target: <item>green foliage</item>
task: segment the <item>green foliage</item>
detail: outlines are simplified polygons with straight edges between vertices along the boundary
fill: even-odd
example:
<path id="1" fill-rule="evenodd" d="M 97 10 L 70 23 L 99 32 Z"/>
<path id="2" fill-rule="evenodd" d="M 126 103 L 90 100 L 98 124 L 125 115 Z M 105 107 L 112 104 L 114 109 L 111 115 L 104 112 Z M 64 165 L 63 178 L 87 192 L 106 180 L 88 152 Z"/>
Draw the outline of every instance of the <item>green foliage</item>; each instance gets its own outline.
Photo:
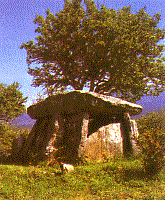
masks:
<path id="1" fill-rule="evenodd" d="M 22 167 L 24 166 L 6 165 L 0 165 L 0 176 L 1 180 L 0 195 L 0 199 L 7 199 L 11 200 L 16 199 L 32 199 L 39 200 L 43 199 L 48 200 L 73 199 L 77 200 L 98 199 L 112 199 L 116 200 L 131 199 L 164 199 L 164 181 L 165 175 L 164 173 L 160 174 L 159 179 L 149 180 L 145 180 L 145 178 L 141 172 L 142 168 L 141 162 L 137 160 L 129 162 L 121 161 L 116 161 L 109 163 L 100 163 L 90 164 L 86 166 L 76 166 L 75 171 L 69 174 L 60 175 L 59 171 L 59 167 L 55 166 L 53 167 L 35 166 L 30 166 Z"/>
<path id="2" fill-rule="evenodd" d="M 123 9 L 116 11 L 113 9 L 110 10 L 103 5 L 100 10 L 95 6 L 94 0 L 85 0 L 86 10 L 81 5 L 82 0 L 65 1 L 64 9 L 54 15 L 48 9 L 46 18 L 37 15 L 34 21 L 39 27 L 35 31 L 39 34 L 36 38 L 36 43 L 32 40 L 22 44 L 21 48 L 24 48 L 27 52 L 27 61 L 30 66 L 31 63 L 42 64 L 42 67 L 30 68 L 28 73 L 34 77 L 33 86 L 37 87 L 41 85 L 48 93 L 52 93 L 54 89 L 65 89 L 69 87 L 82 90 L 85 86 L 91 91 L 111 95 L 115 95 L 131 101 L 135 101 L 141 98 L 145 94 L 157 95 L 164 90 L 165 83 L 164 79 L 165 73 L 165 67 L 163 62 L 162 53 L 165 47 L 158 42 L 164 38 L 165 32 L 157 27 L 160 20 L 160 14 L 156 14 L 152 17 L 147 14 L 143 8 L 136 14 L 131 14 L 131 7 L 123 7 Z"/>
<path id="3" fill-rule="evenodd" d="M 17 127 L 10 127 L 8 123 L 0 123 L 0 150 L 10 151 L 12 146 L 13 139 L 14 139 L 21 134 L 22 134 L 26 137 L 29 133 L 29 130 L 27 129 L 20 129 Z"/>
<path id="4" fill-rule="evenodd" d="M 1 149 L 6 150 L 11 149 L 12 142 L 13 140 L 16 135 L 16 133 L 11 132 L 11 131 L 7 123 L 0 123 L 0 149 L 3 150 Z"/>
<path id="5" fill-rule="evenodd" d="M 10 121 L 18 117 L 22 114 L 24 114 L 26 109 L 24 104 L 26 101 L 27 97 L 24 97 L 23 99 L 23 94 L 19 91 L 20 87 L 19 88 L 19 83 L 14 83 L 10 85 L 5 85 L 2 83 L 0 83 L 0 120 L 7 121 L 5 122 Z"/>
<path id="6" fill-rule="evenodd" d="M 143 116 L 138 120 L 138 124 L 139 136 L 137 142 L 141 149 L 143 157 L 143 164 L 147 174 L 151 176 L 158 174 L 161 170 L 164 165 L 165 147 L 165 112 L 163 109 L 158 112 L 151 112 L 146 115 L 147 116 Z"/>

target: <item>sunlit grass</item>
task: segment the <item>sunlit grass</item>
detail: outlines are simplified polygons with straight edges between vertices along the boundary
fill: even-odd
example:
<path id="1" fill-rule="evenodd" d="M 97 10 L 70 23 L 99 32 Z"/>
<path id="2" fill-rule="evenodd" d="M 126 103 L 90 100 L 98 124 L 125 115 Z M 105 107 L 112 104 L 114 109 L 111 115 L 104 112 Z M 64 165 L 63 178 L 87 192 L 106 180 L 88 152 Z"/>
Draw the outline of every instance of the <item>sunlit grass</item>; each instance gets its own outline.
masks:
<path id="1" fill-rule="evenodd" d="M 158 199 L 162 200 L 165 199 L 165 190 L 164 186 L 165 182 L 165 176 L 163 170 L 157 179 L 150 180 L 145 177 L 140 160 L 128 161 L 119 160 L 106 163 L 94 163 L 88 164 L 84 166 L 76 166 L 75 171 L 69 174 L 61 175 L 59 167 L 55 165 L 54 167 L 48 167 L 41 164 L 35 167 L 31 166 L 0 165 L 0 199 L 9 199 L 14 200 L 21 199 L 31 199 L 42 200 L 49 199 L 53 200 L 68 199 L 115 199 Z"/>

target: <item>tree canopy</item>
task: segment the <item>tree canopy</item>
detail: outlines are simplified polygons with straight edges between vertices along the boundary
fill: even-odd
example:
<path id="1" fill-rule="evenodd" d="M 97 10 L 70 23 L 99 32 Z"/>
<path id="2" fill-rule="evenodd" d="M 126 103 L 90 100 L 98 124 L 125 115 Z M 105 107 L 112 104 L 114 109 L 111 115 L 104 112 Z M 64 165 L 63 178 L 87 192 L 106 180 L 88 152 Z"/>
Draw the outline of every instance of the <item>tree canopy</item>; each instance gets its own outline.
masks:
<path id="1" fill-rule="evenodd" d="M 11 121 L 16 118 L 20 116 L 20 115 L 25 113 L 26 109 L 25 108 L 24 102 L 25 104 L 27 97 L 24 97 L 23 99 L 23 94 L 19 91 L 20 87 L 19 88 L 19 83 L 14 83 L 10 85 L 5 85 L 2 83 L 0 83 L 0 120 L 7 121 L 5 122 Z"/>
<path id="2" fill-rule="evenodd" d="M 165 89 L 165 72 L 164 59 L 161 54 L 164 50 L 164 45 L 159 43 L 164 37 L 165 32 L 157 26 L 161 17 L 160 14 L 156 14 L 152 17 L 145 12 L 145 8 L 140 9 L 136 14 L 131 14 L 131 7 L 124 7 L 120 10 L 109 9 L 104 6 L 98 9 L 93 0 L 85 0 L 85 9 L 82 5 L 82 0 L 65 1 L 64 9 L 54 15 L 47 9 L 47 15 L 45 19 L 41 16 L 37 15 L 34 21 L 39 27 L 35 30 L 38 35 L 35 42 L 32 40 L 26 43 L 23 43 L 21 47 L 27 51 L 27 62 L 30 66 L 31 63 L 39 64 L 36 68 L 29 68 L 28 73 L 33 76 L 33 87 L 42 86 L 46 89 L 48 93 L 56 88 L 61 89 L 65 89 L 69 86 L 77 90 L 82 90 L 86 88 L 91 91 L 109 95 L 117 96 L 133 102 L 140 99 L 145 94 L 157 95 Z"/>

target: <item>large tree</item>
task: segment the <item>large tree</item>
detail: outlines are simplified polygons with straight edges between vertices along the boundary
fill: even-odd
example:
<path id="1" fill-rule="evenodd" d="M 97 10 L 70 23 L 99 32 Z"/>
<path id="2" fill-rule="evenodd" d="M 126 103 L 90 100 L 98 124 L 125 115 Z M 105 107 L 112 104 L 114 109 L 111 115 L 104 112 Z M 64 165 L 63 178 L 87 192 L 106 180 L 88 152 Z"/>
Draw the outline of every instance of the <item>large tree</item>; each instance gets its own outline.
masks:
<path id="1" fill-rule="evenodd" d="M 93 1 L 89 0 L 85 0 L 85 9 L 82 5 L 82 0 L 66 0 L 63 10 L 53 15 L 48 9 L 46 19 L 38 15 L 34 21 L 39 27 L 35 30 L 38 34 L 36 41 L 32 41 L 22 44 L 21 48 L 27 49 L 27 60 L 28 64 L 35 63 L 39 64 L 38 67 L 32 68 L 29 67 L 28 73 L 34 77 L 33 84 L 36 87 L 40 85 L 49 90 L 51 88 L 61 89 L 70 86 L 74 89 L 82 90 L 86 87 L 91 91 L 110 95 L 114 95 L 130 101 L 135 101 L 140 99 L 145 94 L 157 95 L 165 89 L 165 67 L 163 61 L 162 53 L 164 50 L 164 45 L 158 43 L 164 38 L 165 32 L 157 27 L 160 19 L 160 14 L 156 14 L 152 17 L 147 14 L 143 8 L 136 14 L 131 14 L 131 7 L 125 7 L 121 10 L 116 11 L 113 9 L 109 9 L 103 6 L 99 10 Z"/>
<path id="2" fill-rule="evenodd" d="M 27 97 L 23 97 L 22 91 L 21 93 L 19 90 L 20 88 L 19 83 L 14 83 L 10 85 L 5 85 L 2 83 L 0 83 L 0 120 L 2 120 L 6 122 L 11 121 L 16 118 L 20 116 L 20 115 L 25 113 L 26 109 L 25 108 L 24 102 L 25 104 Z"/>

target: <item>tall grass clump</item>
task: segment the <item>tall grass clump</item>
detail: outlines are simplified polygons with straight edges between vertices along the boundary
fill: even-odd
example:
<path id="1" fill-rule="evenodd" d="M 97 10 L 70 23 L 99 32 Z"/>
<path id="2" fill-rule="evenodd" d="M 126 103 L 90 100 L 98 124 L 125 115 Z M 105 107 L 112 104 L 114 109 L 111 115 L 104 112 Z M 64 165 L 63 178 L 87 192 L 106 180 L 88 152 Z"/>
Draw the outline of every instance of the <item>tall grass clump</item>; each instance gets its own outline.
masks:
<path id="1" fill-rule="evenodd" d="M 142 160 L 146 175 L 150 177 L 152 177 L 158 174 L 162 169 L 164 165 L 165 147 L 165 112 L 163 108 L 162 110 L 161 110 L 157 112 L 148 112 L 147 115 L 143 116 L 139 119 L 137 120 L 138 126 L 139 135 L 137 139 L 137 143 L 139 146 L 141 150 L 142 156 Z"/>

